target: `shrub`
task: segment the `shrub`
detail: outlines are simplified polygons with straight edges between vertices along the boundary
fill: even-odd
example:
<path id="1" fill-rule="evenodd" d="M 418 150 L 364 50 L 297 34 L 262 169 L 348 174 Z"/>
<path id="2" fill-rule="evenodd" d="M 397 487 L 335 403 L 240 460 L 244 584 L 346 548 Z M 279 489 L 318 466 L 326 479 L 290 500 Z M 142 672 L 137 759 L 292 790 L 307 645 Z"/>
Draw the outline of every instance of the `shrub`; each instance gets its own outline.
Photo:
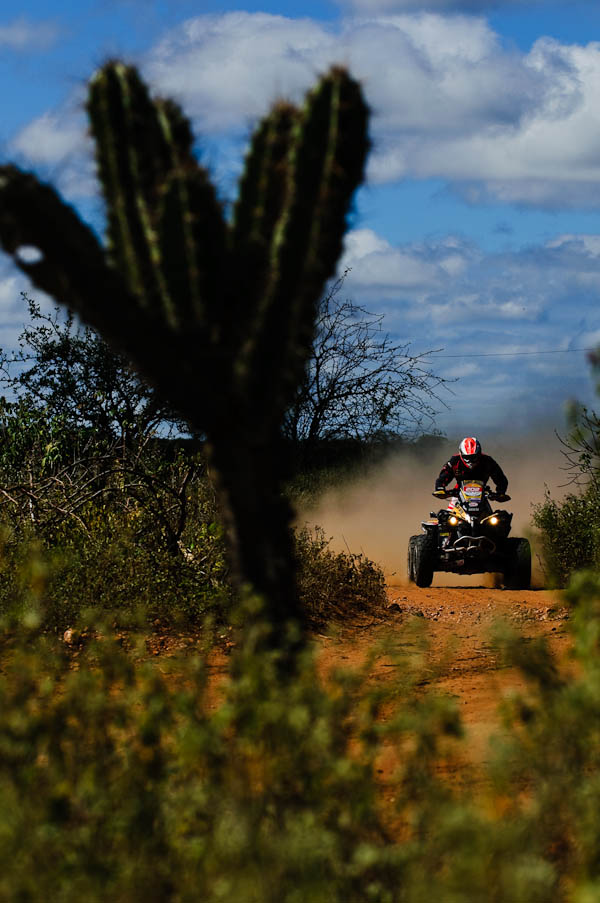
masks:
<path id="1" fill-rule="evenodd" d="M 194 517 L 190 515 L 184 536 L 186 554 L 172 555 L 160 527 L 145 507 L 132 504 L 128 509 L 101 499 L 89 504 L 83 512 L 88 529 L 84 532 L 71 520 L 60 521 L 54 530 L 37 530 L 21 522 L 17 528 L 0 521 L 0 616 L 8 623 L 19 621 L 33 608 L 47 627 L 62 632 L 89 611 L 96 618 L 108 613 L 122 623 L 142 609 L 149 621 L 159 618 L 164 625 L 181 624 L 202 625 L 208 616 L 221 625 L 228 622 L 234 595 L 227 580 L 227 562 L 222 529 L 217 520 L 202 519 L 213 513 L 202 500 L 206 491 L 199 486 L 195 494 Z M 381 612 L 385 603 L 385 582 L 380 568 L 362 555 L 332 552 L 322 531 L 299 531 L 296 542 L 300 580 L 300 599 L 313 628 L 334 620 L 350 620 L 358 616 Z"/>
<path id="2" fill-rule="evenodd" d="M 566 585 L 570 576 L 579 569 L 600 566 L 600 491 L 592 485 L 579 494 L 572 493 L 560 502 L 553 500 L 547 492 L 544 503 L 535 507 L 533 514 L 533 522 L 539 531 L 540 545 L 544 564 L 551 581 L 560 586 Z"/>
<path id="3" fill-rule="evenodd" d="M 461 729 L 454 703 L 423 689 L 422 640 L 405 630 L 397 649 L 384 650 L 395 678 L 369 683 L 373 659 L 359 672 L 333 673 L 321 684 L 311 655 L 303 655 L 294 681 L 280 681 L 275 652 L 265 654 L 257 637 L 247 636 L 229 680 L 218 688 L 209 679 L 209 658 L 189 655 L 177 661 L 148 662 L 143 643 L 127 653 L 102 625 L 95 628 L 95 640 L 74 650 L 32 629 L 3 639 L 0 681 L 0 898 L 29 900 L 207 901 L 211 903 L 366 903 L 420 903 L 427 902 L 561 903 L 596 899 L 600 887 L 599 844 L 600 583 L 589 575 L 571 588 L 578 677 L 565 679 L 543 643 L 526 646 L 518 636 L 501 640 L 508 660 L 524 669 L 531 689 L 507 702 L 508 734 L 490 791 L 474 800 L 468 786 L 452 790 L 440 774 L 440 763 L 451 769 Z M 382 789 L 377 782 L 377 764 L 392 751 L 397 757 L 396 777 Z"/>
<path id="4" fill-rule="evenodd" d="M 322 625 L 332 620 L 351 620 L 360 615 L 382 613 L 386 600 L 384 573 L 379 566 L 361 554 L 332 551 L 322 529 L 317 527 L 313 532 L 305 528 L 296 533 L 299 592 L 310 621 L 314 625 Z"/>
<path id="5" fill-rule="evenodd" d="M 158 901 L 240 901 L 262 903 L 390 901 L 403 899 L 404 873 L 413 866 L 418 874 L 419 844 L 394 847 L 377 806 L 374 760 L 380 748 L 381 729 L 375 724 L 384 700 L 380 689 L 368 691 L 361 675 L 332 675 L 329 690 L 320 687 L 311 658 L 304 655 L 294 683 L 279 680 L 275 654 L 241 653 L 239 675 L 226 684 L 223 702 L 215 707 L 214 688 L 208 689 L 206 663 L 200 658 L 183 659 L 172 674 L 123 651 L 103 627 L 99 637 L 78 653 L 77 666 L 62 644 L 30 633 L 4 649 L 0 687 L 0 898 L 7 899 Z M 458 724 L 451 704 L 428 700 L 422 705 L 411 700 L 383 733 L 414 740 L 401 762 L 405 788 L 399 792 L 399 815 L 406 820 L 423 795 L 441 805 L 445 796 L 434 774 L 433 762 L 444 737 L 457 734 Z M 414 680 L 410 658 L 397 661 L 407 687 Z M 408 777 L 422 781 L 418 795 Z"/>
<path id="6" fill-rule="evenodd" d="M 521 668 L 528 678 L 529 689 L 507 701 L 505 714 L 510 733 L 499 763 L 504 788 L 513 793 L 511 809 L 516 811 L 545 858 L 548 867 L 553 867 L 557 879 L 555 899 L 586 903 L 597 899 L 600 892 L 600 804 L 600 576 L 589 571 L 577 574 L 571 581 L 565 596 L 572 606 L 570 625 L 576 668 L 568 674 L 551 654 L 544 639 L 532 644 L 515 635 L 504 639 L 507 662 Z"/>

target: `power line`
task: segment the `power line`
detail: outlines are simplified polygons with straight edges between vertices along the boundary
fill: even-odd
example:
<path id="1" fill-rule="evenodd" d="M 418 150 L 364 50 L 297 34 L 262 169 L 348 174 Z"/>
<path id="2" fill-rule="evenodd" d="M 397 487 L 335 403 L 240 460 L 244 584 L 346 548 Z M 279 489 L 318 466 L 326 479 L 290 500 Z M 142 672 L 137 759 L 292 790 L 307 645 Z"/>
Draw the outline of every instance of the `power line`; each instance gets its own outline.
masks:
<path id="1" fill-rule="evenodd" d="M 507 352 L 489 353 L 480 353 L 448 354 L 440 354 L 433 352 L 438 358 L 453 358 L 476 357 L 488 357 L 534 355 L 583 352 L 595 352 L 597 348 L 581 348 L 579 349 L 558 349 L 535 351 Z"/>

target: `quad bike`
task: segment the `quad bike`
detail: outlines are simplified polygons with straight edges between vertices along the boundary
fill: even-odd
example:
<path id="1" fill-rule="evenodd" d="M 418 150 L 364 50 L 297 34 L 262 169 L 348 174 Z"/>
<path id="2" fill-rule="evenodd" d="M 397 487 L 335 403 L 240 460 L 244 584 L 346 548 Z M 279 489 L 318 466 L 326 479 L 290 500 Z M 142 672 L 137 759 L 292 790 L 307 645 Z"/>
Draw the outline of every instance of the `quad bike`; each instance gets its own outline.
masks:
<path id="1" fill-rule="evenodd" d="M 422 522 L 423 534 L 410 537 L 408 549 L 408 574 L 410 581 L 421 587 L 430 587 L 435 571 L 469 574 L 489 572 L 502 574 L 504 586 L 509 589 L 529 589 L 531 580 L 531 552 L 528 539 L 509 537 L 513 515 L 504 510 L 492 509 L 490 501 L 509 501 L 511 497 L 492 492 L 482 481 L 470 480 L 450 490 L 438 490 L 432 494 L 439 498 L 452 498 L 447 508 L 430 513 L 430 519 Z"/>

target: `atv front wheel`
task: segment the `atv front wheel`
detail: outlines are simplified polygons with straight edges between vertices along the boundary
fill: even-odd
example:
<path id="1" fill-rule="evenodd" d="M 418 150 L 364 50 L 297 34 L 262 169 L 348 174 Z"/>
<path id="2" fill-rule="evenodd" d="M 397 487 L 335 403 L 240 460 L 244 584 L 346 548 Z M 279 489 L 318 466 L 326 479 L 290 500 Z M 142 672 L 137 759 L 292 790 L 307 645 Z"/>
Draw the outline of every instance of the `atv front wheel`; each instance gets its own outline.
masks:
<path id="1" fill-rule="evenodd" d="M 433 578 L 436 554 L 436 547 L 434 539 L 427 534 L 415 536 L 410 538 L 414 541 L 412 548 L 413 576 L 412 578 L 418 587 L 428 587 L 431 585 Z"/>
<path id="2" fill-rule="evenodd" d="M 504 570 L 504 584 L 505 588 L 514 590 L 529 589 L 531 584 L 531 548 L 528 540 L 521 538 L 510 538 L 506 540 L 506 551 L 508 560 Z"/>

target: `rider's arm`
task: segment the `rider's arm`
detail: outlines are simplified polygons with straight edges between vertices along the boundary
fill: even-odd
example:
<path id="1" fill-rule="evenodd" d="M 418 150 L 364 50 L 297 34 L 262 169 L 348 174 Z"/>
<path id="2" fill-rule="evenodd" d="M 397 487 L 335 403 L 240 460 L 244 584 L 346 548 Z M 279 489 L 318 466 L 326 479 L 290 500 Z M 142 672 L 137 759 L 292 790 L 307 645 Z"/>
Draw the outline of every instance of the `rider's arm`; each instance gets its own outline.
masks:
<path id="1" fill-rule="evenodd" d="M 505 495 L 508 485 L 508 480 L 501 468 L 494 459 L 490 459 L 491 466 L 490 471 L 490 475 L 496 486 L 496 491 L 500 494 Z"/>
<path id="2" fill-rule="evenodd" d="M 445 488 L 450 482 L 454 476 L 454 472 L 452 466 L 451 461 L 447 461 L 442 468 L 438 477 L 435 483 L 435 488 L 436 490 Z"/>

